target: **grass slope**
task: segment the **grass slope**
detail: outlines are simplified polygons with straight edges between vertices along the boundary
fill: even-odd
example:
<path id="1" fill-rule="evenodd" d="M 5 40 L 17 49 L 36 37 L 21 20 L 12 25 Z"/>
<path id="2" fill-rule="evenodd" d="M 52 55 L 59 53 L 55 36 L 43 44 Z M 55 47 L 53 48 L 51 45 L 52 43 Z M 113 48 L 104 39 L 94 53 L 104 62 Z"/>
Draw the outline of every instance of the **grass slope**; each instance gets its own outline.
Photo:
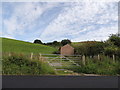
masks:
<path id="1" fill-rule="evenodd" d="M 37 44 L 27 42 L 11 39 L 5 38 L 1 38 L 2 40 L 2 52 L 10 52 L 19 53 L 28 54 L 32 52 L 35 53 L 50 54 L 56 50 L 55 48 L 48 46 Z"/>

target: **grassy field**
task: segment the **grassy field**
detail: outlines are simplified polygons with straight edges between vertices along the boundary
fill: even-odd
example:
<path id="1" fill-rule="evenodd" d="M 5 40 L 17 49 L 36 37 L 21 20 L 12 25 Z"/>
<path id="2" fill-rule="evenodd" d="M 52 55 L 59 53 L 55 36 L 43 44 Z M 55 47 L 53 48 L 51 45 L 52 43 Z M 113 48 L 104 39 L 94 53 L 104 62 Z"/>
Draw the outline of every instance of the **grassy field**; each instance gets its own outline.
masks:
<path id="1" fill-rule="evenodd" d="M 13 52 L 17 53 L 30 54 L 31 52 L 36 53 L 40 53 L 45 54 L 43 53 L 47 54 L 50 54 L 54 52 L 55 50 L 56 52 L 56 49 L 52 47 L 39 44 L 36 44 L 22 41 L 11 39 L 5 38 L 1 38 L 2 40 L 2 52 Z"/>
<path id="2" fill-rule="evenodd" d="M 69 75 L 76 74 L 82 74 L 80 73 L 91 74 L 108 75 L 120 75 L 120 63 L 119 58 L 114 58 L 117 60 L 113 61 L 114 60 L 110 57 L 108 57 L 106 56 L 101 54 L 100 57 L 102 59 L 98 60 L 95 56 L 95 58 L 86 57 L 85 64 L 86 65 L 83 65 L 81 59 L 78 59 L 81 61 L 73 61 L 76 63 L 80 65 L 80 66 L 73 65 L 70 61 L 66 60 L 61 61 L 61 57 L 60 60 L 56 60 L 58 59 L 53 60 L 50 58 L 42 60 L 43 61 L 45 61 L 45 63 L 41 62 L 39 58 L 40 57 L 39 53 L 44 54 L 52 54 L 56 49 L 55 47 L 38 44 L 16 40 L 4 38 L 0 38 L 1 39 L 0 42 L 2 41 L 2 47 L 3 57 L 2 61 L 3 65 L 3 72 L 1 73 L 8 75 L 45 75 L 66 75 L 71 74 Z M 71 42 L 72 46 L 77 47 L 79 47 L 86 43 L 95 43 L 93 42 Z M 54 67 L 50 66 L 46 60 L 49 60 L 49 63 L 53 63 L 53 64 L 57 63 L 63 65 L 59 67 L 59 66 Z M 30 55 L 31 52 L 34 53 L 33 58 L 31 59 Z M 50 56 L 46 55 L 48 56 L 43 56 L 46 57 L 58 57 L 56 56 Z M 10 51 L 13 56 L 12 56 L 8 54 Z M 69 59 L 75 60 L 73 59 L 69 57 Z M 54 70 L 55 69 L 57 70 Z M 64 70 L 61 70 L 62 69 Z"/>
<path id="3" fill-rule="evenodd" d="M 31 52 L 35 54 L 33 55 L 41 53 L 42 54 L 49 54 L 53 53 L 56 49 L 53 47 L 48 46 L 39 44 L 36 44 L 28 42 L 21 41 L 12 39 L 4 38 L 0 38 L 0 43 L 2 43 L 2 61 L 3 59 L 2 64 L 2 74 L 7 75 L 46 75 L 53 74 L 51 75 L 55 74 L 55 73 L 54 69 L 50 66 L 49 66 L 47 62 L 42 62 L 38 59 L 37 58 L 37 57 L 32 59 L 31 61 L 30 57 L 26 57 L 28 54 L 29 56 Z M 12 55 L 13 56 L 8 56 L 8 53 L 11 53 Z"/>

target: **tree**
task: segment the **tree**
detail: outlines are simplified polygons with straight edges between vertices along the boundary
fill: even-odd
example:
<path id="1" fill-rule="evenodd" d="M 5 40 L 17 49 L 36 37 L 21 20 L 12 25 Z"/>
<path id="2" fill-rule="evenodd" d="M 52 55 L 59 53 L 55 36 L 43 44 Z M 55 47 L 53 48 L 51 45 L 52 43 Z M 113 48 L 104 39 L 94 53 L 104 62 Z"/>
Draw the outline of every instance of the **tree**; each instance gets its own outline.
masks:
<path id="1" fill-rule="evenodd" d="M 67 44 L 71 44 L 71 41 L 69 39 L 65 39 L 61 41 L 61 43 L 63 46 Z"/>
<path id="2" fill-rule="evenodd" d="M 38 44 L 42 44 L 41 40 L 36 39 L 35 41 L 34 39 L 34 43 Z"/>
<path id="3" fill-rule="evenodd" d="M 57 41 L 53 41 L 54 46 L 55 44 L 59 44 L 58 43 Z"/>
<path id="4" fill-rule="evenodd" d="M 61 43 L 57 41 L 53 41 L 53 45 L 56 46 L 61 46 Z"/>
<path id="5" fill-rule="evenodd" d="M 86 42 L 88 43 L 84 43 L 80 45 L 75 48 L 76 54 L 84 55 L 89 56 L 93 56 L 98 54 L 103 53 L 104 47 L 105 46 L 103 42 L 96 42 L 90 43 L 92 42 Z"/>
<path id="6" fill-rule="evenodd" d="M 115 54 L 115 48 L 111 47 L 106 47 L 104 51 L 105 55 L 113 56 L 111 55 Z"/>
<path id="7" fill-rule="evenodd" d="M 111 42 L 118 47 L 120 47 L 120 37 L 116 35 L 111 35 L 108 40 L 108 42 Z"/>

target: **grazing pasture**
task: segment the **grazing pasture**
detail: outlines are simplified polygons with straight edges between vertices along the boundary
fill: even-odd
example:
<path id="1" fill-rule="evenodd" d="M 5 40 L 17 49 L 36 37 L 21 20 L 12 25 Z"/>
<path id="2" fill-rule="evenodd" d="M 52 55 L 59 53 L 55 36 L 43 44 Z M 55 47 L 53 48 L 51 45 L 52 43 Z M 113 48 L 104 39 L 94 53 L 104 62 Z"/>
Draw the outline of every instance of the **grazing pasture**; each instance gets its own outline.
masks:
<path id="1" fill-rule="evenodd" d="M 37 58 L 33 59 L 30 59 L 30 57 L 25 57 L 31 54 L 32 53 L 37 54 L 41 53 L 45 53 L 50 54 L 56 50 L 56 49 L 52 47 L 39 44 L 35 44 L 28 42 L 27 42 L 16 40 L 5 38 L 1 38 L 2 44 L 2 74 L 5 75 L 38 75 L 55 74 L 55 73 L 54 69 L 50 66 L 49 66 L 47 62 L 42 62 L 39 58 L 39 61 Z M 10 53 L 11 55 L 8 54 Z"/>
<path id="2" fill-rule="evenodd" d="M 71 45 L 72 46 L 75 48 L 75 54 L 70 56 L 62 56 L 59 54 L 52 54 L 58 50 L 56 47 L 47 45 L 37 44 L 16 40 L 4 38 L 0 38 L 2 39 L 2 46 L 3 64 L 3 74 L 6 74 L 27 75 L 25 74 L 32 75 L 51 74 L 54 75 L 79 75 L 90 74 L 109 75 L 120 75 L 120 64 L 119 51 L 120 49 L 118 45 L 118 47 L 113 44 L 110 46 L 111 42 L 98 42 L 94 41 L 86 42 L 72 42 Z M 110 49 L 107 47 L 113 47 L 111 52 L 111 48 Z M 113 51 L 114 49 L 115 46 L 115 51 Z M 107 52 L 106 49 L 106 48 L 108 48 Z M 14 56 L 17 55 L 18 53 L 18 56 Z"/>
<path id="3" fill-rule="evenodd" d="M 6 52 L 8 53 L 9 52 L 17 53 L 30 54 L 31 52 L 36 53 L 50 54 L 54 52 L 55 50 L 56 52 L 56 49 L 52 47 L 44 45 L 31 43 L 29 42 L 27 42 L 16 40 L 6 38 L 2 38 L 2 51 L 3 53 Z"/>

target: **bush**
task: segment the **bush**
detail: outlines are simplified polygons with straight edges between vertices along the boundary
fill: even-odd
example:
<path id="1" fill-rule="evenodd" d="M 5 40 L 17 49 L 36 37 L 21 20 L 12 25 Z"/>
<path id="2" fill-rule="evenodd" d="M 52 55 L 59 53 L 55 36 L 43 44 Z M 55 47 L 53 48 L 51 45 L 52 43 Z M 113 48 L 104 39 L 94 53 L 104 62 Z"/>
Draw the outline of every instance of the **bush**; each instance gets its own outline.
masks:
<path id="1" fill-rule="evenodd" d="M 80 68 L 80 66 L 73 68 L 71 68 L 72 70 L 78 73 L 94 74 L 107 75 L 118 75 L 119 74 L 120 76 L 120 62 L 119 61 L 113 62 L 114 61 L 110 58 L 105 57 L 107 56 L 102 56 L 102 60 L 101 61 L 96 59 L 96 60 L 92 58 L 93 59 L 91 59 L 87 57 L 86 60 L 86 65 L 82 65 Z"/>
<path id="2" fill-rule="evenodd" d="M 61 43 L 57 41 L 53 41 L 53 42 L 44 43 L 44 45 L 46 45 L 56 47 L 60 47 L 61 45 Z"/>
<path id="3" fill-rule="evenodd" d="M 51 67 L 45 62 L 41 62 L 37 60 L 29 60 L 29 59 L 22 56 L 12 56 L 8 57 L 3 57 L 3 62 L 2 60 L 3 68 L 3 72 L 2 70 L 3 74 L 8 75 L 8 74 L 13 75 L 13 74 L 18 75 L 34 75 L 49 74 L 55 74 L 54 69 Z"/>
<path id="4" fill-rule="evenodd" d="M 60 51 L 54 51 L 53 54 L 60 54 Z"/>
<path id="5" fill-rule="evenodd" d="M 120 47 L 120 37 L 119 37 L 116 35 L 111 35 L 108 40 L 108 42 L 113 42 L 114 44 L 115 45 L 119 47 Z"/>
<path id="6" fill-rule="evenodd" d="M 85 43 L 75 48 L 75 53 L 78 54 L 82 55 L 93 56 L 98 54 L 103 53 L 105 44 L 102 42 L 95 42 L 91 43 L 87 42 L 89 43 Z"/>
<path id="7" fill-rule="evenodd" d="M 43 44 L 41 40 L 36 39 L 35 41 L 34 39 L 34 43 L 39 44 Z"/>
<path id="8" fill-rule="evenodd" d="M 65 39 L 61 41 L 62 46 L 66 45 L 67 44 L 71 44 L 71 41 L 69 39 Z"/>
<path id="9" fill-rule="evenodd" d="M 104 54 L 110 56 L 114 55 L 113 54 L 120 59 L 120 48 L 119 48 L 115 46 L 108 46 L 110 47 L 106 47 L 104 50 Z"/>
<path id="10" fill-rule="evenodd" d="M 105 55 L 109 55 L 110 56 L 114 54 L 116 54 L 116 52 L 118 48 L 114 46 L 108 46 L 110 47 L 106 47 L 104 50 Z"/>

